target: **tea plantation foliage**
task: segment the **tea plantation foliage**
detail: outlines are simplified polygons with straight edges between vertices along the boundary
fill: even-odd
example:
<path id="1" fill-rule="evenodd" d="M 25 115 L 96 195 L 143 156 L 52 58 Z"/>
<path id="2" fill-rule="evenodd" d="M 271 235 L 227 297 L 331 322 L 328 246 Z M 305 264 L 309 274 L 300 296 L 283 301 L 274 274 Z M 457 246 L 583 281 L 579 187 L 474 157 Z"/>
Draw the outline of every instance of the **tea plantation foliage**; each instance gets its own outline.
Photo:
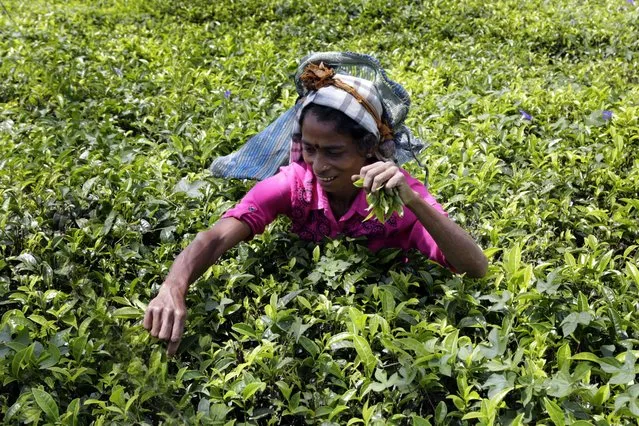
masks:
<path id="1" fill-rule="evenodd" d="M 300 424 L 428 425 L 489 424 L 603 425 L 636 424 L 639 414 L 639 385 L 636 380 L 639 351 L 639 159 L 639 10 L 633 1 L 472 1 L 358 0 L 353 2 L 225 0 L 95 0 L 3 0 L 0 20 L 0 417 L 5 424 Z M 492 262 L 487 278 L 476 280 L 454 275 L 412 252 L 405 258 L 393 250 L 372 254 L 357 241 L 337 240 L 314 246 L 288 233 L 286 220 L 278 220 L 265 234 L 232 250 L 190 289 L 187 331 L 176 358 L 166 359 L 164 343 L 153 340 L 141 326 L 142 314 L 178 252 L 238 200 L 253 183 L 212 178 L 206 169 L 213 157 L 231 152 L 295 102 L 291 76 L 300 57 L 318 50 L 350 50 L 374 54 L 410 92 L 414 103 L 408 122 L 429 145 L 409 171 L 423 179 L 453 217 L 479 241 Z"/>

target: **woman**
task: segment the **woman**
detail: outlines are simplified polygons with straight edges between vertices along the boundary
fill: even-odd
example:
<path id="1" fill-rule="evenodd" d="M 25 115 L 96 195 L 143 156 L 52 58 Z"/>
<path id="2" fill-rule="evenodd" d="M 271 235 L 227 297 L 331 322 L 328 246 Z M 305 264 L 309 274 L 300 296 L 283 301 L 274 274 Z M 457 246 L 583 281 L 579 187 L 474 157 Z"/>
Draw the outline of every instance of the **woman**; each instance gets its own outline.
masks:
<path id="1" fill-rule="evenodd" d="M 280 214 L 290 216 L 293 230 L 304 239 L 317 241 L 342 235 L 366 237 L 371 251 L 387 246 L 419 250 L 431 259 L 458 272 L 473 277 L 483 277 L 487 269 L 487 258 L 469 235 L 451 220 L 423 185 L 392 161 L 397 138 L 383 93 L 374 82 L 354 76 L 338 74 L 329 66 L 308 60 L 296 79 L 303 86 L 295 120 L 290 154 L 291 164 L 281 168 L 279 173 L 255 185 L 235 208 L 230 209 L 210 230 L 199 233 L 195 239 L 176 259 L 157 296 L 149 303 L 143 325 L 155 337 L 169 341 L 167 353 L 171 355 L 176 351 L 182 335 L 186 316 L 185 298 L 188 286 L 229 249 L 259 233 Z M 367 215 L 366 192 L 397 190 L 405 206 L 403 217 L 395 214 L 384 224 L 374 220 L 362 221 Z M 354 187 L 353 182 L 363 177 L 363 188 Z M 394 127 L 399 128 L 401 124 L 394 120 Z"/>

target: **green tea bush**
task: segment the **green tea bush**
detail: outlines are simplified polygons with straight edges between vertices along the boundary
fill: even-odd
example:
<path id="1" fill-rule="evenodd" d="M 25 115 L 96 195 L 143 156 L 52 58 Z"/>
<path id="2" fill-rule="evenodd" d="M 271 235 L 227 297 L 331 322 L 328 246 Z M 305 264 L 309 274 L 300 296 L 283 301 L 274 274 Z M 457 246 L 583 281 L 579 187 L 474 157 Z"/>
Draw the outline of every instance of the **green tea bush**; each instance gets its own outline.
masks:
<path id="1" fill-rule="evenodd" d="M 6 424 L 373 424 L 422 425 L 505 424 L 603 425 L 636 424 L 639 414 L 639 385 L 636 381 L 639 331 L 639 159 L 639 10 L 633 1 L 407 1 L 362 0 L 344 3 L 238 0 L 210 1 L 106 0 L 93 2 L 4 0 L 0 23 L 0 416 Z M 492 261 L 488 276 L 478 281 L 454 275 L 417 254 L 388 250 L 371 254 L 359 241 L 335 240 L 315 246 L 288 233 L 286 220 L 279 220 L 262 235 L 233 249 L 188 292 L 189 318 L 178 356 L 167 360 L 164 347 L 140 326 L 143 312 L 178 252 L 240 199 L 252 183 L 211 178 L 206 169 L 213 157 L 231 152 L 296 101 L 292 77 L 298 60 L 310 51 L 349 50 L 374 54 L 410 92 L 414 103 L 408 122 L 429 145 L 407 169 L 427 184 L 454 219 L 474 235 Z"/>

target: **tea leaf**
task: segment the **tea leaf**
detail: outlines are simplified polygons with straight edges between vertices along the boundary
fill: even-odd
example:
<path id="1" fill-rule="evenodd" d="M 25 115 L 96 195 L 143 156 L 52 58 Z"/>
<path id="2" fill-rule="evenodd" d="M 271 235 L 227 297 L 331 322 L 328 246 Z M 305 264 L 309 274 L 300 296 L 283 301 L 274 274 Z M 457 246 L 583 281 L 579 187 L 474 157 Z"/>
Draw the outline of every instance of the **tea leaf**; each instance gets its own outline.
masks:
<path id="1" fill-rule="evenodd" d="M 131 319 L 137 319 L 142 317 L 144 313 L 139 309 L 131 307 L 123 307 L 115 310 L 112 315 L 116 318 Z"/>
<path id="2" fill-rule="evenodd" d="M 242 396 L 244 400 L 248 400 L 250 398 L 257 392 L 263 392 L 266 388 L 266 383 L 258 382 L 253 382 L 255 383 L 250 383 L 246 386 L 242 392 Z"/>
<path id="3" fill-rule="evenodd" d="M 47 392 L 41 389 L 37 388 L 33 388 L 31 391 L 36 402 L 42 411 L 46 414 L 47 418 L 53 421 L 57 421 L 59 417 L 59 410 L 57 405 L 52 396 Z"/>
<path id="4" fill-rule="evenodd" d="M 377 365 L 378 361 L 371 349 L 367 341 L 363 337 L 355 335 L 353 338 L 353 343 L 359 357 L 366 370 L 367 375 L 370 377 L 374 369 Z"/>
<path id="5" fill-rule="evenodd" d="M 544 406 L 554 425 L 557 426 L 565 426 L 565 420 L 563 410 L 555 403 L 547 398 L 543 399 Z"/>

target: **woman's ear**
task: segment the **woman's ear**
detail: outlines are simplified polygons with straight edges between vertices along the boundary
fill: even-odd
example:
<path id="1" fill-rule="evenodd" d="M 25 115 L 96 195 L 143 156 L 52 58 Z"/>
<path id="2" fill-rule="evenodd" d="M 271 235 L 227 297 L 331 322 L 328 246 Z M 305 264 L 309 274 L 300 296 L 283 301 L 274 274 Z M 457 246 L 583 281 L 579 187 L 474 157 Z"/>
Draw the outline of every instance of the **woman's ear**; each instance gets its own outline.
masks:
<path id="1" fill-rule="evenodd" d="M 372 151 L 373 150 L 371 150 L 367 152 L 364 157 L 365 161 L 365 164 L 368 165 L 372 164 L 377 161 L 376 157 L 375 156 Z"/>

